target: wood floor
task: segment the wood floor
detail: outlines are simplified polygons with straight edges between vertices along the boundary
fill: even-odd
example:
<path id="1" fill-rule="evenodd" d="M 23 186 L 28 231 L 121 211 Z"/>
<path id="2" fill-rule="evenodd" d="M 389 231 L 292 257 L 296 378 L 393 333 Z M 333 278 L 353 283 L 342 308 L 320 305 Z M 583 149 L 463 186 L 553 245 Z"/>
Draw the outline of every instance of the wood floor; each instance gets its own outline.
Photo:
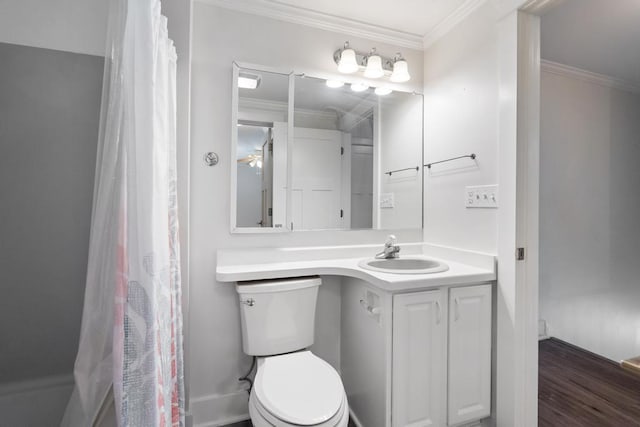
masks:
<path id="1" fill-rule="evenodd" d="M 640 427 L 640 377 L 624 370 L 615 363 L 553 338 L 539 342 L 539 427 Z"/>

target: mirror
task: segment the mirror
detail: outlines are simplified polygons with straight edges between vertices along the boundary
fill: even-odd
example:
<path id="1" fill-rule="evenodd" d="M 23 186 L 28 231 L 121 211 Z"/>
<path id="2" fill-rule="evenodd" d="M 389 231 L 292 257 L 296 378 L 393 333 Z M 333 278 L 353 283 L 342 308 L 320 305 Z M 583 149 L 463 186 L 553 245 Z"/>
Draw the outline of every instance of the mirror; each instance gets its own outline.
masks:
<path id="1" fill-rule="evenodd" d="M 286 208 L 287 168 L 286 163 L 289 84 L 289 75 L 266 71 L 237 67 L 234 63 L 233 132 L 233 140 L 235 160 L 232 164 L 232 183 L 233 193 L 231 220 L 232 231 L 237 232 L 261 230 L 265 231 L 282 230 L 286 223 Z"/>
<path id="2" fill-rule="evenodd" d="M 234 67 L 234 83 L 237 95 L 234 101 L 234 150 L 237 159 L 232 173 L 235 178 L 232 208 L 232 230 L 236 232 L 251 232 L 343 229 L 416 229 L 422 227 L 423 96 L 419 94 L 395 91 L 383 95 L 371 88 L 355 91 L 350 84 L 328 84 L 327 80 L 303 75 L 291 75 Z M 260 81 L 256 89 L 242 89 L 244 76 L 255 80 L 257 74 Z"/>

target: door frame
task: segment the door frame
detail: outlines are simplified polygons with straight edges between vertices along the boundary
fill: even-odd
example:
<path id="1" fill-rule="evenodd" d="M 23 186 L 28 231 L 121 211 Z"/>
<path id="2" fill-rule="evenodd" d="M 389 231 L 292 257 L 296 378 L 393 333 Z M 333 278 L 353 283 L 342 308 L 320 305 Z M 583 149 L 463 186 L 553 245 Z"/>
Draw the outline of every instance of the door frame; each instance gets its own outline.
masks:
<path id="1" fill-rule="evenodd" d="M 503 18 L 500 23 L 501 54 L 500 65 L 500 120 L 499 179 L 503 209 L 499 213 L 500 230 L 498 241 L 499 270 L 498 303 L 498 342 L 497 357 L 504 360 L 497 378 L 497 403 L 496 414 L 498 426 L 512 426 L 534 427 L 538 425 L 538 328 L 539 306 L 539 206 L 540 130 L 540 17 L 566 0 L 529 0 Z M 524 248 L 524 259 L 518 260 L 518 248 Z"/>

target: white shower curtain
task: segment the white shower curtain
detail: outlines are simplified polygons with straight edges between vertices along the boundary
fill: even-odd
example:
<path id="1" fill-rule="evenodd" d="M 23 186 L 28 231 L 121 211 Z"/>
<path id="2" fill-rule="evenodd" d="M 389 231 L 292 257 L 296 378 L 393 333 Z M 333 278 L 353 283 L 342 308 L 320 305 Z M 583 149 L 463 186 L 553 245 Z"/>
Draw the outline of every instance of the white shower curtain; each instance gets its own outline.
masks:
<path id="1" fill-rule="evenodd" d="M 112 394 L 119 426 L 184 426 L 184 408 L 182 325 L 176 182 L 176 110 L 175 92 L 176 52 L 167 33 L 167 20 L 161 13 L 159 0 L 111 0 L 105 70 L 85 297 L 79 348 L 74 370 L 75 388 L 61 425 L 74 427 L 94 425 L 97 416 Z"/>

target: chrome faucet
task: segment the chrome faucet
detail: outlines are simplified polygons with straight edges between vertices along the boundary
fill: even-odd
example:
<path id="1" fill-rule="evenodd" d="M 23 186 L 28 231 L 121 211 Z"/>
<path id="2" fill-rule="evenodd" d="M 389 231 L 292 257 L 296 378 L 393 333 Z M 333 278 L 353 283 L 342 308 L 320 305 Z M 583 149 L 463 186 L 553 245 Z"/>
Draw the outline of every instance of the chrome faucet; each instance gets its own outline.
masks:
<path id="1" fill-rule="evenodd" d="M 401 248 L 397 244 L 397 240 L 395 235 L 389 235 L 385 243 L 384 250 L 381 252 L 375 255 L 375 258 L 382 259 L 386 259 L 397 258 Z"/>

